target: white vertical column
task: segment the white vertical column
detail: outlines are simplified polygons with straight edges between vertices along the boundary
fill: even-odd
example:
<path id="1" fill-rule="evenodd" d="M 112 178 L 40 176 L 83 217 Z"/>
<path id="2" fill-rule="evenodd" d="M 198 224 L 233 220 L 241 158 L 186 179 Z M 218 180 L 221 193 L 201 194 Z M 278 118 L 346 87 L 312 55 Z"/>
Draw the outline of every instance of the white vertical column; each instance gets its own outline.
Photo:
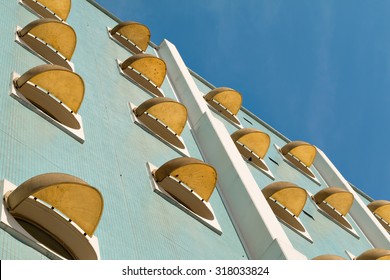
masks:
<path id="1" fill-rule="evenodd" d="M 248 255 L 252 259 L 307 259 L 301 253 L 294 249 L 283 229 L 269 206 L 251 173 L 234 144 L 225 126 L 218 120 L 214 118 L 175 46 L 165 39 L 158 49 L 159 56 L 167 63 L 168 75 L 179 99 L 188 109 L 188 118 L 195 139 L 205 160 L 216 168 L 218 173 L 218 191 L 224 203 Z"/>

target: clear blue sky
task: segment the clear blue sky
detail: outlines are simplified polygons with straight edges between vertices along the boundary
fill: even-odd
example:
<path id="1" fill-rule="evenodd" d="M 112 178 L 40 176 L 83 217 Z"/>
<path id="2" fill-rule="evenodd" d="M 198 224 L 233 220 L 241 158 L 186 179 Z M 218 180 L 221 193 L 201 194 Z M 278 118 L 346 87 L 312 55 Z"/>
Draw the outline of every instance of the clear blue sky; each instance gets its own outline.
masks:
<path id="1" fill-rule="evenodd" d="M 187 66 L 215 85 L 231 87 L 242 93 L 244 106 L 292 140 L 303 140 L 315 145 L 325 152 L 346 179 L 375 199 L 390 199 L 390 135 L 390 1 L 336 0 L 298 0 L 292 1 L 260 0 L 97 0 L 101 5 L 121 19 L 141 22 L 150 28 L 153 42 L 159 45 L 164 38 L 175 44 Z"/>

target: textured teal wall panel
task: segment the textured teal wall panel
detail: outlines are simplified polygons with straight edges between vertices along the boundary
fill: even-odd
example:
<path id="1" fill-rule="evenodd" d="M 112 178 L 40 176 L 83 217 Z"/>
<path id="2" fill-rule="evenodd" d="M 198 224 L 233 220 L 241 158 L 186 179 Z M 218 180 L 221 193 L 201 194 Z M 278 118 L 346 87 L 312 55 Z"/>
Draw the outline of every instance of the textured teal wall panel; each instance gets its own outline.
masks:
<path id="1" fill-rule="evenodd" d="M 47 260 L 48 258 L 43 255 L 35 250 L 16 239 L 3 230 L 0 230 L 0 259 L 5 260 L 5 259 L 22 260 Z"/>
<path id="2" fill-rule="evenodd" d="M 120 74 L 115 59 L 125 60 L 132 54 L 110 39 L 107 33 L 107 27 L 114 27 L 117 23 L 86 1 L 74 0 L 67 22 L 75 29 L 77 36 L 77 46 L 71 61 L 74 63 L 76 72 L 81 75 L 85 83 L 85 97 L 78 114 L 82 117 L 85 136 L 85 143 L 80 143 L 9 96 L 10 75 L 13 70 L 21 74 L 31 68 L 44 63 L 41 59 L 14 42 L 14 30 L 17 25 L 23 26 L 37 17 L 15 1 L 6 4 L 7 13 L 0 21 L 2 25 L 1 29 L 3 51 L 0 56 L 3 66 L 0 70 L 0 111 L 2 115 L 0 119 L 0 178 L 5 178 L 17 185 L 35 175 L 48 172 L 64 172 L 79 177 L 100 190 L 104 198 L 104 213 L 95 234 L 99 239 L 101 258 L 106 259 L 236 259 L 247 258 L 217 191 L 212 195 L 211 202 L 223 232 L 221 237 L 152 191 L 146 164 L 148 161 L 157 166 L 181 155 L 134 123 L 130 116 L 129 101 L 136 106 L 153 97 Z M 27 246 L 21 245 L 6 233 L 0 231 L 3 244 L 11 244 L 0 248 L 3 258 L 43 258 L 40 254 Z M 192 157 L 201 158 L 188 126 L 186 126 L 182 135 Z M 167 97 L 176 98 L 166 78 L 162 86 Z M 149 46 L 147 52 L 155 55 L 155 50 Z M 8 253 L 14 248 L 21 251 L 17 254 Z"/>
<path id="3" fill-rule="evenodd" d="M 0 30 L 2 51 L 0 57 L 2 64 L 0 74 L 0 179 L 5 178 L 17 185 L 35 175 L 48 172 L 65 172 L 81 178 L 100 190 L 103 195 L 105 203 L 103 215 L 96 232 L 99 241 L 102 259 L 245 259 L 246 255 L 217 191 L 212 196 L 210 201 L 224 233 L 220 236 L 152 191 L 147 169 L 146 162 L 159 166 L 171 159 L 182 156 L 133 122 L 128 104 L 130 102 L 136 106 L 153 97 L 120 74 L 116 59 L 125 60 L 132 54 L 109 38 L 106 27 L 114 27 L 117 23 L 84 0 L 74 0 L 68 22 L 77 32 L 77 47 L 72 59 L 76 72 L 82 76 L 86 87 L 84 100 L 79 112 L 83 122 L 85 142 L 80 143 L 9 96 L 11 71 L 21 74 L 44 61 L 18 44 L 14 41 L 16 25 L 23 26 L 37 17 L 15 1 L 1 1 L 0 7 L 8 10 L 0 20 L 1 26 Z M 309 257 L 326 253 L 345 255 L 343 249 L 356 254 L 370 248 L 370 244 L 350 217 L 348 219 L 360 236 L 359 240 L 319 213 L 308 200 L 304 210 L 313 216 L 314 220 L 302 213 L 300 217 L 314 240 L 312 244 L 288 228 L 283 226 L 294 247 Z M 316 170 L 312 170 L 321 182 L 321 187 L 283 161 L 273 145 L 284 146 L 286 140 L 254 118 L 240 110 L 238 117 L 244 127 L 255 127 L 271 135 L 271 144 L 265 160 L 275 177 L 275 181 L 291 181 L 314 193 L 326 186 Z M 40 259 L 45 257 L 18 241 L 7 233 L 0 230 L 1 247 L 0 252 L 2 259 Z M 182 135 L 192 157 L 202 158 L 187 124 Z M 248 165 L 259 187 L 264 187 L 273 181 L 256 168 Z M 166 96 L 176 99 L 167 77 L 161 86 Z M 216 117 L 226 126 L 230 134 L 238 129 L 214 112 Z M 201 92 L 207 93 L 211 87 L 194 78 Z M 153 48 L 149 46 L 147 53 L 156 54 Z M 280 163 L 275 164 L 268 157 Z"/>

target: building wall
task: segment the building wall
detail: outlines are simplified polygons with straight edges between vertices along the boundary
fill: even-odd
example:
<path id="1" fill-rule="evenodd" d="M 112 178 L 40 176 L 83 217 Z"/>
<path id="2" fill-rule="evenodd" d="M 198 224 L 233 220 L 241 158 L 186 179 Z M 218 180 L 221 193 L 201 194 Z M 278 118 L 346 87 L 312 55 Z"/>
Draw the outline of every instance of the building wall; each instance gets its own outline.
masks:
<path id="1" fill-rule="evenodd" d="M 2 64 L 0 71 L 0 111 L 2 115 L 0 119 L 0 178 L 4 178 L 17 185 L 36 175 L 49 172 L 63 172 L 79 177 L 98 189 L 102 193 L 104 200 L 104 212 L 95 235 L 99 238 L 101 259 L 245 259 L 246 255 L 217 192 L 211 197 L 211 203 L 223 231 L 220 236 L 153 192 L 146 167 L 146 161 L 158 166 L 171 159 L 181 157 L 180 154 L 132 122 L 128 102 L 138 105 L 153 97 L 119 74 L 116 61 L 128 58 L 131 54 L 108 37 L 107 27 L 114 27 L 117 23 L 88 2 L 74 0 L 67 22 L 75 29 L 77 36 L 77 46 L 72 61 L 75 66 L 75 70 L 84 80 L 86 89 L 84 99 L 79 112 L 82 117 L 85 134 L 85 143 L 80 143 L 9 96 L 10 90 L 11 72 L 22 74 L 29 69 L 45 62 L 14 42 L 16 25 L 23 27 L 37 17 L 15 1 L 1 1 L 1 8 L 7 11 L 1 19 L 2 50 L 0 57 Z M 6 243 L 18 244 L 10 234 L 1 231 L 3 245 L 0 249 L 4 258 L 31 258 L 31 250 L 21 244 L 13 256 Z M 187 124 L 182 135 L 192 157 L 202 159 Z M 162 88 L 168 97 L 176 98 L 166 78 Z M 149 47 L 147 53 L 155 54 L 154 48 Z M 34 258 L 42 258 L 38 253 Z"/>
<path id="2" fill-rule="evenodd" d="M 86 89 L 85 96 L 79 112 L 82 118 L 86 142 L 80 143 L 9 96 L 12 72 L 22 74 L 34 66 L 46 63 L 41 59 L 15 42 L 16 25 L 21 27 L 38 18 L 16 1 L 1 1 L 0 6 L 5 12 L 0 20 L 1 51 L 0 86 L 0 180 L 5 179 L 17 185 L 36 175 L 51 172 L 67 173 L 83 179 L 102 193 L 104 200 L 104 210 L 102 218 L 95 234 L 99 240 L 100 255 L 102 259 L 241 259 L 266 257 L 271 258 L 311 258 L 323 254 L 334 254 L 348 258 L 345 250 L 357 255 L 372 247 L 373 232 L 370 239 L 365 236 L 366 229 L 348 213 L 347 218 L 359 237 L 354 236 L 320 213 L 308 198 L 300 219 L 312 238 L 312 243 L 282 223 L 278 222 L 259 191 L 271 183 L 278 181 L 291 181 L 314 195 L 333 181 L 321 176 L 327 172 L 319 172 L 316 167 L 322 168 L 321 164 L 313 166 L 312 170 L 320 184 L 315 183 L 283 161 L 274 144 L 282 147 L 290 140 L 244 108 L 240 110 L 237 116 L 243 127 L 253 127 L 265 132 L 271 136 L 271 145 L 264 160 L 275 177 L 273 180 L 245 161 L 228 164 L 213 153 L 204 154 L 214 149 L 204 147 L 205 143 L 211 145 L 219 145 L 212 142 L 202 141 L 203 134 L 210 131 L 210 139 L 223 135 L 227 139 L 217 139 L 229 148 L 229 135 L 239 129 L 214 111 L 206 112 L 199 121 L 210 126 L 203 130 L 187 123 L 182 136 L 191 157 L 216 162 L 221 170 L 230 165 L 238 175 L 249 174 L 251 178 L 240 178 L 237 187 L 242 187 L 241 194 L 249 196 L 254 204 L 247 207 L 262 212 L 252 220 L 245 221 L 247 228 L 243 229 L 237 218 L 245 215 L 247 209 L 237 207 L 228 199 L 230 186 L 221 177 L 210 201 L 223 234 L 219 235 L 152 191 L 146 162 L 160 166 L 169 160 L 182 155 L 134 123 L 131 117 L 129 102 L 136 106 L 153 97 L 120 74 L 116 60 L 124 61 L 132 54 L 109 38 L 106 27 L 115 27 L 117 21 L 96 7 L 91 1 L 73 0 L 70 15 L 67 21 L 75 30 L 77 35 L 77 47 L 72 59 L 76 72 L 83 78 Z M 0 255 L 2 259 L 46 259 L 45 255 L 34 250 L 6 231 L 0 230 Z M 176 80 L 171 80 L 167 75 L 162 87 L 166 96 L 181 101 L 184 92 L 175 92 L 179 87 Z M 191 71 L 191 78 L 196 86 L 190 90 L 200 91 L 203 95 L 215 87 Z M 158 56 L 163 55 L 152 43 L 146 52 Z M 232 156 L 227 150 L 226 155 L 227 160 L 237 159 L 237 153 Z M 385 245 L 389 238 L 381 237 Z M 219 146 L 214 146 L 215 150 L 224 150 Z M 265 251 L 254 253 L 258 248 Z M 365 201 L 360 194 L 354 194 Z M 361 206 L 355 201 L 355 208 Z M 242 197 L 236 197 L 237 201 L 241 201 Z M 371 225 L 370 220 L 363 225 Z"/>

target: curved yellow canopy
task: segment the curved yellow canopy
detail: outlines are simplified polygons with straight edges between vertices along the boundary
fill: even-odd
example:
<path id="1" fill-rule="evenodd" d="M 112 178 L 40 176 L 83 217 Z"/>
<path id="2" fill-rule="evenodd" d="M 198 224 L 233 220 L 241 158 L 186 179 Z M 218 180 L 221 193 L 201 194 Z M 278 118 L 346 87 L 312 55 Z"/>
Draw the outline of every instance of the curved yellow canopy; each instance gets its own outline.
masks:
<path id="1" fill-rule="evenodd" d="M 135 112 L 137 117 L 141 115 L 145 112 L 149 113 L 155 117 L 160 120 L 176 133 L 179 135 L 181 134 L 185 126 L 187 119 L 187 111 L 186 107 L 182 104 L 176 101 L 166 97 L 158 97 L 147 100 L 136 108 Z"/>
<path id="2" fill-rule="evenodd" d="M 18 88 L 23 86 L 26 82 L 30 82 L 46 90 L 60 100 L 74 112 L 77 113 L 80 107 L 84 97 L 84 83 L 82 78 L 77 74 L 61 66 L 45 64 L 33 68 L 29 70 L 16 80 L 16 85 Z"/>
<path id="3" fill-rule="evenodd" d="M 378 201 L 374 201 L 367 205 L 367 206 L 370 210 L 372 212 L 378 215 L 384 220 L 388 223 L 390 224 L 390 201 L 384 200 L 376 200 Z"/>
<path id="4" fill-rule="evenodd" d="M 213 99 L 217 101 L 227 108 L 227 109 L 235 115 L 237 114 L 241 107 L 242 103 L 242 98 L 241 94 L 237 91 L 233 89 L 225 87 L 221 87 L 212 90 L 203 97 L 207 100 L 205 101 L 210 101 Z"/>
<path id="5" fill-rule="evenodd" d="M 129 21 L 124 21 L 126 22 L 122 22 L 117 25 L 111 30 L 111 34 L 119 33 L 120 34 L 128 39 L 138 46 L 138 47 L 144 51 L 147 49 L 150 39 L 151 36 L 149 28 L 146 26 L 137 22 Z"/>
<path id="6" fill-rule="evenodd" d="M 315 158 L 316 154 L 316 149 L 314 146 L 303 141 L 294 141 L 287 144 L 281 148 L 282 155 L 286 155 L 288 152 L 297 158 L 307 166 L 310 167 L 312 164 Z"/>
<path id="7" fill-rule="evenodd" d="M 373 248 L 375 249 L 370 249 L 364 252 L 355 259 L 357 260 L 390 260 L 390 250 L 377 248 Z"/>
<path id="8" fill-rule="evenodd" d="M 206 201 L 208 201 L 215 187 L 217 179 L 217 173 L 214 167 L 194 158 L 182 157 L 184 158 L 178 158 L 168 161 L 155 171 L 155 177 L 157 182 L 161 182 L 165 177 L 171 176 L 182 182 L 190 188 Z"/>
<path id="9" fill-rule="evenodd" d="M 100 220 L 103 209 L 103 199 L 101 193 L 96 189 L 77 177 L 61 173 L 48 173 L 33 177 L 23 183 L 19 186 L 8 196 L 7 203 L 11 211 L 15 208 L 31 195 L 51 205 L 60 211 L 72 220 L 86 232 L 90 236 L 92 236 Z"/>
<path id="10" fill-rule="evenodd" d="M 71 0 L 60 0 L 62 1 L 56 0 L 38 0 L 38 2 L 49 9 L 59 17 L 63 20 L 66 20 L 70 12 L 71 6 Z M 34 3 L 36 1 L 29 0 L 27 2 L 31 3 L 30 2 Z M 26 0 L 23 1 L 26 2 Z"/>
<path id="11" fill-rule="evenodd" d="M 312 260 L 346 260 L 346 259 L 337 255 L 327 254 L 323 254 L 325 255 L 322 255 L 312 258 Z"/>
<path id="12" fill-rule="evenodd" d="M 166 76 L 166 66 L 165 62 L 161 59 L 152 55 L 146 54 L 137 54 L 130 57 L 121 64 L 122 69 L 129 67 L 133 68 L 148 78 L 156 85 L 160 88 Z"/>
<path id="13" fill-rule="evenodd" d="M 251 150 L 257 155 L 261 158 L 264 158 L 267 152 L 270 145 L 270 136 L 267 134 L 259 130 L 252 128 L 244 128 L 238 130 L 231 135 L 232 138 L 234 142 L 238 141 L 243 144 Z"/>
<path id="14" fill-rule="evenodd" d="M 341 188 L 337 187 L 330 187 L 321 190 L 318 192 L 313 196 L 316 203 L 316 204 L 320 204 L 324 201 L 330 204 L 331 205 L 339 212 L 344 216 L 348 213 L 353 203 L 354 199 L 353 194 Z"/>
<path id="15" fill-rule="evenodd" d="M 299 216 L 303 209 L 307 199 L 307 195 L 306 191 L 302 188 L 292 183 L 288 182 L 274 182 L 265 187 L 262 191 L 266 199 L 268 199 L 271 197 L 280 203 L 296 216 Z"/>
<path id="16" fill-rule="evenodd" d="M 28 33 L 39 38 L 48 44 L 60 53 L 66 58 L 70 60 L 73 54 L 76 47 L 77 38 L 75 32 L 71 26 L 63 22 L 53 19 L 43 18 L 45 19 L 39 19 L 32 22 L 27 25 L 21 30 L 18 32 L 19 36 L 23 39 Z"/>

